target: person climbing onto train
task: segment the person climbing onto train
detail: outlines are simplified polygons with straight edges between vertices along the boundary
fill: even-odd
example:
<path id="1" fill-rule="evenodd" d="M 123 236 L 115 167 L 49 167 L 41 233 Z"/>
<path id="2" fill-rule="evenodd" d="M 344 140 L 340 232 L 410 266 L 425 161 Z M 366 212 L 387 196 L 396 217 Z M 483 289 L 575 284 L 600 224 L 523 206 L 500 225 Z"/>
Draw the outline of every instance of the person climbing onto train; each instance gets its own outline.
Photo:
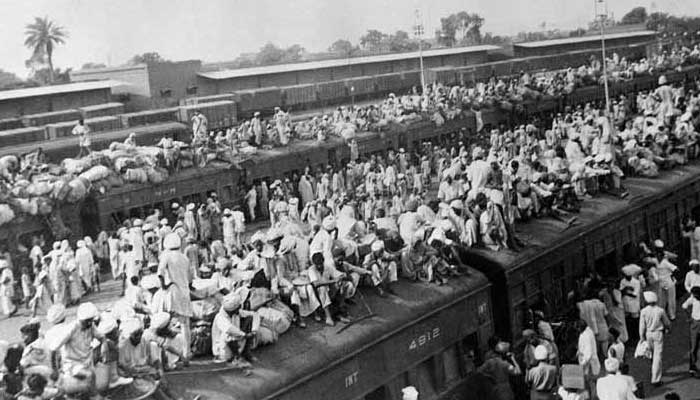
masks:
<path id="1" fill-rule="evenodd" d="M 514 400 L 515 396 L 510 382 L 511 377 L 522 375 L 522 371 L 513 353 L 510 352 L 510 344 L 500 340 L 495 346 L 493 350 L 487 357 L 486 361 L 478 368 L 478 372 L 488 377 L 493 381 L 493 386 L 494 400 Z"/>

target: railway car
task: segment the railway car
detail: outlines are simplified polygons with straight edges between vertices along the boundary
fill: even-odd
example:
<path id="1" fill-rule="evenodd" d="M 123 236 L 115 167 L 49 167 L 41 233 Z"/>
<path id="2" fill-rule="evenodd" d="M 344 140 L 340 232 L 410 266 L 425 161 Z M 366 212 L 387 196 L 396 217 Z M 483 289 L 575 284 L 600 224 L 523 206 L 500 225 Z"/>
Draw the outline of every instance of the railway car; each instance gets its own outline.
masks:
<path id="1" fill-rule="evenodd" d="M 328 327 L 315 324 L 304 329 L 292 329 L 280 337 L 278 343 L 256 350 L 257 366 L 249 377 L 222 365 L 205 361 L 191 364 L 188 369 L 167 373 L 170 390 L 189 399 L 199 395 L 206 399 L 281 400 L 331 399 L 338 400 L 387 400 L 400 398 L 402 388 L 409 384 L 417 387 L 423 400 L 449 398 L 463 386 L 466 378 L 474 371 L 487 347 L 487 342 L 493 333 L 491 287 L 485 276 L 476 270 L 467 276 L 451 279 L 447 285 L 440 286 L 401 281 L 396 286 L 397 297 L 382 298 L 363 289 L 364 295 L 358 294 L 357 301 L 365 304 L 352 307 L 358 322 L 346 328 L 342 325 Z"/>
<path id="2" fill-rule="evenodd" d="M 181 171 L 171 176 L 165 181 L 159 184 L 127 184 L 121 187 L 113 188 L 105 194 L 93 193 L 84 202 L 81 214 L 81 219 L 84 223 L 85 234 L 94 234 L 103 229 L 108 230 L 113 229 L 125 219 L 130 217 L 147 215 L 152 209 L 158 209 L 167 212 L 174 201 L 184 205 L 190 202 L 204 202 L 208 195 L 214 192 L 225 207 L 238 202 L 238 197 L 241 172 L 236 168 L 228 164 L 218 164 L 214 163 L 204 168 L 193 168 Z"/>
<path id="3" fill-rule="evenodd" d="M 191 135 L 188 131 L 186 126 L 177 122 L 166 122 L 143 126 L 133 127 L 127 130 L 126 129 L 92 134 L 91 139 L 91 150 L 97 150 L 106 149 L 113 141 L 123 141 L 132 133 L 136 133 L 136 140 L 138 144 L 146 144 L 151 145 L 156 143 L 160 139 L 165 136 L 170 136 L 177 140 L 187 140 Z M 46 141 L 31 143 L 25 143 L 20 145 L 0 147 L 0 157 L 13 154 L 20 155 L 30 153 L 40 148 L 42 149 L 49 159 L 58 162 L 63 159 L 74 157 L 78 152 L 78 137 L 68 136 Z"/>
<path id="4" fill-rule="evenodd" d="M 624 199 L 601 195 L 584 201 L 575 227 L 554 219 L 544 218 L 516 226 L 518 237 L 528 244 L 519 252 L 507 250 L 496 252 L 480 249 L 463 249 L 463 258 L 488 276 L 494 287 L 494 293 L 500 293 L 493 300 L 495 312 L 496 332 L 503 337 L 519 337 L 525 325 L 528 309 L 534 307 L 549 311 L 549 315 L 557 315 L 557 310 L 562 311 L 567 299 L 575 290 L 577 281 L 593 271 L 607 278 L 619 277 L 619 268 L 635 254 L 638 243 L 662 239 L 670 249 L 677 249 L 681 241 L 680 235 L 681 219 L 684 215 L 698 215 L 700 203 L 700 165 L 695 163 L 669 171 L 663 171 L 658 178 L 629 177 L 624 181 L 630 195 Z"/>

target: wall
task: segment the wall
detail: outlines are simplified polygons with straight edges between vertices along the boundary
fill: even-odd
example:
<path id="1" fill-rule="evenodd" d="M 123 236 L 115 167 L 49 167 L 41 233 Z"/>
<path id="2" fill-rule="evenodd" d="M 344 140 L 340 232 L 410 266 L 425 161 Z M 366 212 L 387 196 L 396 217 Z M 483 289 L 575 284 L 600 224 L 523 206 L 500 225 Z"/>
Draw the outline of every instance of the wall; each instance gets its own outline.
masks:
<path id="1" fill-rule="evenodd" d="M 535 48 L 531 48 L 514 45 L 513 47 L 515 57 L 525 57 L 543 55 L 554 55 L 572 51 L 576 51 L 592 49 L 598 49 L 601 47 L 599 41 L 590 41 L 588 42 L 584 42 L 561 45 L 543 46 Z M 628 45 L 632 46 L 651 42 L 654 38 L 651 35 L 647 37 L 629 38 L 618 38 L 605 41 L 607 47 L 618 47 Z"/>
<path id="2" fill-rule="evenodd" d="M 197 89 L 197 94 L 187 95 L 187 86 L 198 86 L 197 74 L 201 68 L 201 60 L 187 60 L 189 61 L 156 63 L 148 65 L 148 72 L 150 93 L 152 100 L 153 106 L 164 106 L 168 107 L 178 103 L 179 99 L 187 97 L 204 95 Z M 163 97 L 160 92 L 169 89 L 172 94 L 168 97 Z"/>
<path id="3" fill-rule="evenodd" d="M 72 82 L 77 82 L 103 80 L 114 80 L 127 83 L 128 87 L 121 90 L 113 90 L 113 94 L 118 94 L 127 93 L 142 96 L 150 97 L 149 73 L 146 64 L 139 64 L 141 65 L 116 67 L 93 69 L 89 69 L 74 71 L 70 72 L 70 78 Z"/>
<path id="4" fill-rule="evenodd" d="M 215 80 L 198 76 L 196 81 L 199 88 L 198 95 L 207 95 L 216 94 L 268 87 L 280 87 L 340 80 L 356 77 L 378 75 L 406 71 L 414 71 L 420 68 L 419 58 L 416 58 L 379 62 L 349 66 L 345 66 L 299 71 L 290 71 L 276 74 Z M 448 65 L 455 66 L 462 66 L 483 63 L 487 62 L 488 55 L 486 51 L 470 52 L 470 53 L 442 56 L 424 57 L 424 68 L 434 68 Z"/>
<path id="5" fill-rule="evenodd" d="M 38 96 L 9 100 L 0 102 L 0 118 L 6 118 L 15 117 L 23 115 L 33 114 L 79 108 L 86 106 L 107 103 L 111 101 L 111 91 L 109 88 L 92 90 L 73 92 L 48 96 Z"/>

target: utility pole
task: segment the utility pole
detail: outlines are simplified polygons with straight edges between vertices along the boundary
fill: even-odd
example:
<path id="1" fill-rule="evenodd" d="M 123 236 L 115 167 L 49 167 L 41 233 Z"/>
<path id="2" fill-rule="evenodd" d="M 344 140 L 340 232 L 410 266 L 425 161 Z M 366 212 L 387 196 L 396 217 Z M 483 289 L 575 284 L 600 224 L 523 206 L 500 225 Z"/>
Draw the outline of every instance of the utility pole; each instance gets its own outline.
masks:
<path id="1" fill-rule="evenodd" d="M 607 5 L 606 0 L 595 0 L 596 13 L 599 21 L 601 38 L 602 62 L 603 75 L 606 109 L 605 115 L 608 116 L 611 110 L 609 94 L 609 90 L 606 58 L 605 37 L 605 24 L 607 20 Z"/>
<path id="2" fill-rule="evenodd" d="M 415 12 L 415 16 L 414 35 L 418 38 L 419 50 L 420 69 L 421 77 L 421 86 L 422 88 L 421 95 L 424 95 L 426 91 L 425 75 L 424 71 L 423 52 L 422 39 L 424 32 L 424 28 L 422 22 L 421 14 L 420 9 L 416 8 Z"/>

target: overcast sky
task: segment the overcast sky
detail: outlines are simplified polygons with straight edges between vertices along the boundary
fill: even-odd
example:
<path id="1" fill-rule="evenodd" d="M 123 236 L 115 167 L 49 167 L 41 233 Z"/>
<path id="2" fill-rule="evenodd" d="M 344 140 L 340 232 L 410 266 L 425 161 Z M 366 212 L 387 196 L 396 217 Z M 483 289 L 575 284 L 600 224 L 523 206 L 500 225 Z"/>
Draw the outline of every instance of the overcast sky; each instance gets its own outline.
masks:
<path id="1" fill-rule="evenodd" d="M 79 68 L 85 62 L 98 62 L 114 65 L 122 64 L 134 54 L 155 50 L 170 60 L 199 59 L 206 61 L 232 61 L 239 53 L 255 51 L 268 41 L 284 46 L 297 43 L 312 51 L 325 50 L 335 39 L 344 38 L 356 42 L 367 29 L 377 29 L 387 32 L 403 29 L 410 32 L 414 21 L 414 7 L 422 10 L 427 35 L 431 35 L 439 25 L 439 18 L 463 10 L 480 13 L 485 19 L 484 30 L 499 34 L 512 34 L 526 30 L 538 30 L 542 22 L 553 28 L 569 29 L 584 25 L 594 18 L 594 0 L 287 0 L 0 0 L 0 69 L 11 71 L 23 77 L 28 74 L 23 64 L 31 52 L 23 47 L 24 27 L 36 16 L 48 16 L 70 32 L 69 41 L 55 51 L 55 66 Z M 655 9 L 678 15 L 700 15 L 700 0 L 655 0 Z M 641 5 L 652 8 L 652 1 L 628 0 L 609 0 L 609 10 L 617 19 L 634 6 Z"/>

